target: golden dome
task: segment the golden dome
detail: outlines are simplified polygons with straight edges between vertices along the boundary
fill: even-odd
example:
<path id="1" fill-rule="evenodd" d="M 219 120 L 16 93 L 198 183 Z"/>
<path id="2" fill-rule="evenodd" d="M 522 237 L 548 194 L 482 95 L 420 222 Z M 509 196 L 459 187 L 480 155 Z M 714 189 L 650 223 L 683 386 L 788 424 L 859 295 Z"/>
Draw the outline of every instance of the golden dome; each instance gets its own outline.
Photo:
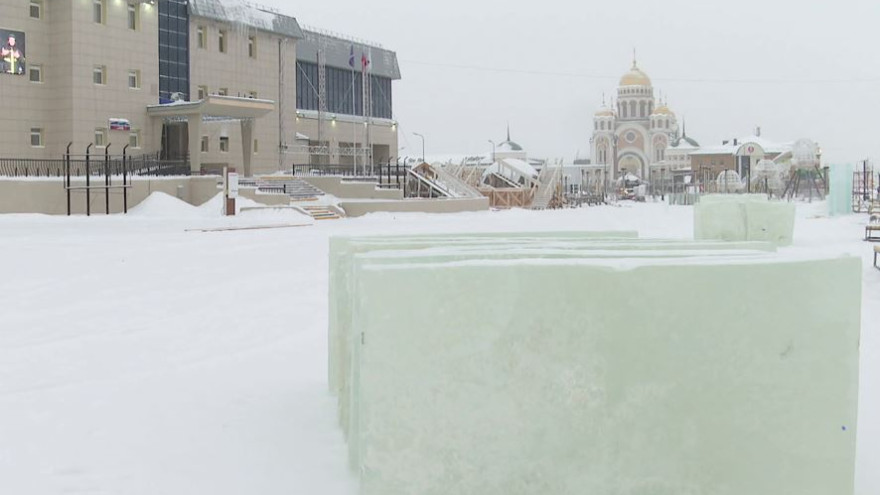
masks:
<path id="1" fill-rule="evenodd" d="M 600 109 L 595 113 L 596 118 L 597 117 L 614 117 L 614 113 L 610 108 L 604 107 Z"/>
<path id="2" fill-rule="evenodd" d="M 653 115 L 665 115 L 670 116 L 674 115 L 672 111 L 665 105 L 661 105 L 654 110 Z"/>
<path id="3" fill-rule="evenodd" d="M 645 86 L 650 87 L 652 83 L 649 77 L 645 73 L 640 70 L 634 62 L 630 71 L 623 75 L 620 81 L 620 86 Z"/>

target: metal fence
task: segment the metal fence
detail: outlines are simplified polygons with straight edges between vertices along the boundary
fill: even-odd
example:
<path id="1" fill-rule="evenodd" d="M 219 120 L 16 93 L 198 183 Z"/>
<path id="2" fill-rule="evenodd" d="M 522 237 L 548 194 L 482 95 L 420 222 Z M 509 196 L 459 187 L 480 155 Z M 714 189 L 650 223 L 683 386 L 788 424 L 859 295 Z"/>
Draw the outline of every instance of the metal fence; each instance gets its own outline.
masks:
<path id="1" fill-rule="evenodd" d="M 82 155 L 71 156 L 67 159 L 36 159 L 0 158 L 0 176 L 15 177 L 64 177 L 66 161 L 69 160 L 71 176 L 100 175 L 105 174 L 105 167 L 109 167 L 110 175 L 122 175 L 124 159 L 128 175 L 136 176 L 186 176 L 191 175 L 190 165 L 188 159 L 176 160 L 161 159 L 158 155 L 143 155 L 135 156 L 95 154 L 90 156 Z"/>
<path id="2" fill-rule="evenodd" d="M 401 163 L 389 162 L 370 165 L 360 165 L 356 166 L 348 164 L 316 164 L 292 165 L 292 172 L 295 177 L 313 177 L 320 176 L 341 177 L 347 181 L 353 181 L 376 182 L 381 188 L 402 188 L 409 167 Z"/>

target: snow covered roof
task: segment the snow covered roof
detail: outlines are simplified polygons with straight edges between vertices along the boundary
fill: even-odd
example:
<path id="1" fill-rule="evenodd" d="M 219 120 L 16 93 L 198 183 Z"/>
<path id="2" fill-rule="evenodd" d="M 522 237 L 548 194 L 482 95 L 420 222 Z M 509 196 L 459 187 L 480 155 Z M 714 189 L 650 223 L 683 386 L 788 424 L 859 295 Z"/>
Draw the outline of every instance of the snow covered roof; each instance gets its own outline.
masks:
<path id="1" fill-rule="evenodd" d="M 332 35 L 309 30 L 303 30 L 304 39 L 297 43 L 297 59 L 309 63 L 317 63 L 317 54 L 319 47 L 323 45 L 327 66 L 349 70 L 361 70 L 361 58 L 366 55 L 370 60 L 370 71 L 372 75 L 397 80 L 402 79 L 396 53 L 376 45 L 360 41 L 355 41 Z M 353 52 L 354 58 L 354 68 L 349 63 Z"/>
<path id="2" fill-rule="evenodd" d="M 483 174 L 484 177 L 492 173 L 496 173 L 515 180 L 519 178 L 512 175 L 517 175 L 534 179 L 539 175 L 538 171 L 527 162 L 523 160 L 512 158 L 505 158 L 498 161 L 486 169 Z"/>
<path id="3" fill-rule="evenodd" d="M 700 147 L 699 143 L 693 139 L 686 136 L 682 136 L 670 147 L 672 148 L 682 150 L 694 150 Z"/>
<path id="4" fill-rule="evenodd" d="M 755 135 L 737 139 L 721 145 L 701 148 L 693 153 L 695 155 L 712 155 L 727 154 L 734 155 L 738 153 L 741 148 L 748 145 L 756 145 L 763 149 L 766 154 L 779 154 L 791 151 L 792 147 L 792 143 L 779 143 L 773 142 L 761 137 Z"/>
<path id="5" fill-rule="evenodd" d="M 295 18 L 272 11 L 264 7 L 260 7 L 243 0 L 189 0 L 189 7 L 191 15 L 195 16 L 233 24 L 240 23 L 261 30 L 278 34 L 297 39 L 303 39 L 302 29 Z"/>
<path id="6" fill-rule="evenodd" d="M 523 151 L 523 148 L 518 144 L 514 142 L 508 140 L 501 143 L 497 146 L 497 151 L 507 152 L 510 151 Z"/>

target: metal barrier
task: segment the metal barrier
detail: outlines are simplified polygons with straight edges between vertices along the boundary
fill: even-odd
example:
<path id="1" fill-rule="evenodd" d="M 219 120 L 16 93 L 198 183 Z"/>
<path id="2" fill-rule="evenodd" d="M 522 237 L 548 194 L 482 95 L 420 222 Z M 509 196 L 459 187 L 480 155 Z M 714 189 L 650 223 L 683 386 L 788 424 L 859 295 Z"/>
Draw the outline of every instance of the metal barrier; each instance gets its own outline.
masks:
<path id="1" fill-rule="evenodd" d="M 71 176 L 82 177 L 89 173 L 93 175 L 103 173 L 104 162 L 103 157 L 100 163 L 100 167 L 95 168 L 94 153 L 91 160 L 87 159 L 85 155 L 70 155 L 66 154 L 60 159 L 38 159 L 0 158 L 0 176 L 17 177 L 63 177 L 66 173 L 69 164 Z M 186 176 L 191 175 L 190 166 L 188 159 L 174 160 L 162 159 L 157 155 L 125 156 L 125 166 L 131 176 Z M 108 164 L 112 175 L 121 175 L 123 166 L 123 156 L 109 156 Z"/>

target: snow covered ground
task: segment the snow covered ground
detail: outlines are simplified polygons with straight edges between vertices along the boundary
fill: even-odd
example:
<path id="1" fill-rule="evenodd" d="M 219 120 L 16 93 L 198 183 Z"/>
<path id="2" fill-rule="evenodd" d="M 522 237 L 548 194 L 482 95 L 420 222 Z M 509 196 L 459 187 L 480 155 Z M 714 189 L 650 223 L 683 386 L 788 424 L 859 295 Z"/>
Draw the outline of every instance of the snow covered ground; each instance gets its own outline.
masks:
<path id="1" fill-rule="evenodd" d="M 208 232 L 186 230 L 233 226 L 312 223 L 302 216 L 244 215 L 232 220 L 194 211 L 184 214 L 167 201 L 159 200 L 130 216 L 54 217 L 31 215 L 0 215 L 0 494 L 227 495 L 238 494 L 356 494 L 358 481 L 347 471 L 343 439 L 335 420 L 335 405 L 326 387 L 327 241 L 329 235 L 510 230 L 636 229 L 644 236 L 688 238 L 692 233 L 692 209 L 651 203 L 557 211 L 505 211 L 447 215 L 383 214 L 285 229 Z M 871 267 L 871 246 L 861 241 L 865 216 L 823 218 L 821 204 L 799 205 L 794 250 L 857 255 L 864 259 L 862 363 L 857 495 L 880 494 L 880 272 Z"/>

